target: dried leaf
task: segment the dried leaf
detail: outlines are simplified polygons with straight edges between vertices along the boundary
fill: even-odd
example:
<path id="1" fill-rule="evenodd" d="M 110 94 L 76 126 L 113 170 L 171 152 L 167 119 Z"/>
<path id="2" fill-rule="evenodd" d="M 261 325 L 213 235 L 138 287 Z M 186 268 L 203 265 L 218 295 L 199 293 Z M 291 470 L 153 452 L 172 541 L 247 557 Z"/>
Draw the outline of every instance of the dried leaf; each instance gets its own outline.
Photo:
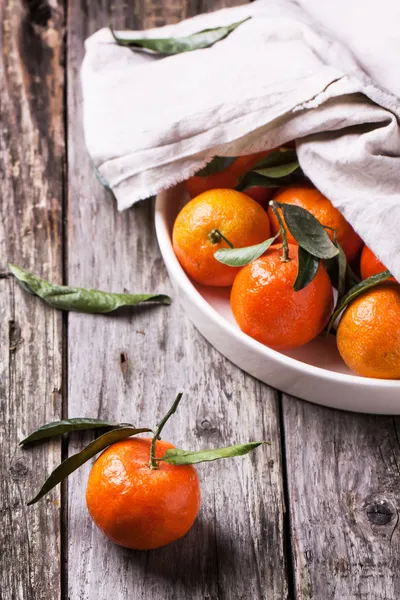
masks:
<path id="1" fill-rule="evenodd" d="M 14 276 L 23 288 L 26 291 L 41 298 L 53 307 L 58 309 L 86 313 L 107 313 L 125 306 L 135 306 L 145 303 L 171 304 L 171 297 L 161 294 L 133 294 L 105 292 L 97 290 L 90 290 L 54 284 L 22 269 L 9 263 L 9 268 Z"/>
<path id="2" fill-rule="evenodd" d="M 140 48 L 152 51 L 164 55 L 173 55 L 182 53 L 211 47 L 217 42 L 225 38 L 240 25 L 250 19 L 249 17 L 239 22 L 227 26 L 210 29 L 206 29 L 186 37 L 176 38 L 135 38 L 131 37 L 124 31 L 124 37 L 120 37 L 110 26 L 111 31 L 116 42 L 120 45 L 132 48 Z"/>

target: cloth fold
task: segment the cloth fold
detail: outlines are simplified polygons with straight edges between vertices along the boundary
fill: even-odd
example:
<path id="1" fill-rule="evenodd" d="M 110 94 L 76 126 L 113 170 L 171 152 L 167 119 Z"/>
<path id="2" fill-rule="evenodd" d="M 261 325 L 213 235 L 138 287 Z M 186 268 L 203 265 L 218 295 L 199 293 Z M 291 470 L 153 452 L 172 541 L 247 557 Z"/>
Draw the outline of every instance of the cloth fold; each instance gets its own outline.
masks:
<path id="1" fill-rule="evenodd" d="M 266 150 L 296 139 L 300 164 L 309 178 L 345 216 L 365 242 L 400 282 L 400 101 L 400 71 L 397 58 L 400 53 L 400 38 L 395 27 L 400 21 L 400 4 L 395 0 L 382 0 L 377 7 L 375 0 L 298 0 L 258 0 L 253 3 L 198 16 L 175 25 L 138 33 L 138 37 L 172 37 L 185 36 L 204 29 L 226 25 L 251 17 L 227 37 L 210 48 L 168 57 L 160 57 L 117 45 L 108 29 L 100 30 L 86 41 L 86 53 L 81 72 L 84 103 L 84 129 L 87 146 L 97 169 L 113 190 L 120 210 L 190 177 L 216 155 L 235 156 Z"/>

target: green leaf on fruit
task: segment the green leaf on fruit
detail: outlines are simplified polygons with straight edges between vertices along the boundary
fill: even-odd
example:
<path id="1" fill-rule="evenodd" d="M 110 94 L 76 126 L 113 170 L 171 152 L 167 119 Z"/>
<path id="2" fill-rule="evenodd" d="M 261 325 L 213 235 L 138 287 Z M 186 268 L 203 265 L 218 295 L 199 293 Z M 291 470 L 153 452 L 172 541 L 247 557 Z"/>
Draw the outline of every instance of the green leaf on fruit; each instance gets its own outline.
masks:
<path id="1" fill-rule="evenodd" d="M 174 465 L 186 465 L 212 461 L 220 459 L 241 456 L 247 454 L 258 447 L 263 444 L 268 444 L 268 442 L 250 442 L 250 443 L 231 446 L 223 448 L 200 451 L 197 452 L 181 450 L 176 448 L 167 450 L 163 457 L 158 460 Z"/>
<path id="2" fill-rule="evenodd" d="M 221 172 L 230 167 L 235 161 L 237 157 L 227 157 L 215 156 L 205 167 L 196 173 L 196 176 L 205 177 L 211 176 Z"/>
<path id="3" fill-rule="evenodd" d="M 279 236 L 279 232 L 276 236 L 270 238 L 259 244 L 241 248 L 223 248 L 216 251 L 214 256 L 219 262 L 232 267 L 242 267 L 261 257 L 277 238 Z"/>
<path id="4" fill-rule="evenodd" d="M 281 180 L 279 179 L 264 176 L 254 171 L 248 171 L 245 175 L 241 177 L 238 184 L 235 189 L 239 191 L 244 191 L 247 189 L 254 187 L 274 188 L 278 188 L 283 185 Z"/>
<path id="5" fill-rule="evenodd" d="M 290 232 L 301 247 L 316 258 L 329 259 L 339 254 L 338 248 L 334 245 L 324 227 L 310 212 L 299 206 L 291 204 L 279 204 L 281 209 L 287 226 Z"/>
<path id="6" fill-rule="evenodd" d="M 149 50 L 156 53 L 168 56 L 211 47 L 217 42 L 225 38 L 233 31 L 242 24 L 251 18 L 249 17 L 241 21 L 226 26 L 203 30 L 186 37 L 174 38 L 141 38 L 133 37 L 127 32 L 123 32 L 123 35 L 116 32 L 110 27 L 111 32 L 118 45 L 139 49 Z"/>
<path id="7" fill-rule="evenodd" d="M 375 275 L 363 280 L 357 284 L 346 294 L 344 296 L 336 307 L 331 317 L 327 327 L 327 335 L 328 335 L 336 320 L 341 313 L 361 294 L 367 290 L 392 277 L 391 273 L 388 270 Z"/>
<path id="8" fill-rule="evenodd" d="M 277 179 L 285 177 L 292 174 L 299 169 L 299 164 L 297 160 L 290 163 L 262 168 L 254 168 L 253 171 L 258 174 L 268 178 Z"/>
<path id="9" fill-rule="evenodd" d="M 296 163 L 299 165 L 297 158 L 296 150 L 283 148 L 278 149 L 271 152 L 271 153 L 264 157 L 252 167 L 252 170 L 258 170 L 266 168 L 270 168 L 279 166 L 283 166 L 292 163 Z"/>
<path id="10" fill-rule="evenodd" d="M 318 271 L 319 266 L 320 262 L 320 258 L 315 257 L 306 250 L 305 251 L 300 245 L 298 248 L 298 271 L 295 283 L 294 284 L 294 289 L 296 292 L 300 291 L 306 287 L 312 282 Z"/>

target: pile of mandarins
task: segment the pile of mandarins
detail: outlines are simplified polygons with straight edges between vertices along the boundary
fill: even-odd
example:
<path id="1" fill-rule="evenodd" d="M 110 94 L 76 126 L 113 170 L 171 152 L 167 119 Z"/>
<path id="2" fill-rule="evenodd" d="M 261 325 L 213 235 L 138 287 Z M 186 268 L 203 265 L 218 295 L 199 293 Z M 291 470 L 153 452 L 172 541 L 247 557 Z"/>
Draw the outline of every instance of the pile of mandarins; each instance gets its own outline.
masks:
<path id="1" fill-rule="evenodd" d="M 400 286 L 361 239 L 339 211 L 307 179 L 293 160 L 294 149 L 282 149 L 236 159 L 219 159 L 219 165 L 196 175 L 185 183 L 191 199 L 177 216 L 173 230 L 173 248 L 183 268 L 192 279 L 205 286 L 231 286 L 231 309 L 240 329 L 261 343 L 278 350 L 295 348 L 308 343 L 326 328 L 329 333 L 336 324 L 336 339 L 339 352 L 346 364 L 358 375 L 388 379 L 400 379 L 400 330 L 396 325 L 400 316 Z M 339 293 L 334 306 L 334 286 Z"/>

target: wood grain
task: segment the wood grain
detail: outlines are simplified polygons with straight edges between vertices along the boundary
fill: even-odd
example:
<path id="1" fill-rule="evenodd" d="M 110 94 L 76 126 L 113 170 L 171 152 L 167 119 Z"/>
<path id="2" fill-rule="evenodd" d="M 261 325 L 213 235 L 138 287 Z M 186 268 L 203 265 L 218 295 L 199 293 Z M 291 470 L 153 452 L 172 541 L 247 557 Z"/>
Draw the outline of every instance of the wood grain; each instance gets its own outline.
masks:
<path id="1" fill-rule="evenodd" d="M 73 314 L 69 316 L 69 414 L 110 417 L 153 425 L 165 411 L 179 390 L 186 392 L 179 411 L 168 425 L 165 435 L 178 446 L 197 449 L 262 438 L 272 441 L 271 448 L 263 448 L 250 457 L 200 466 L 203 498 L 200 516 L 193 528 L 183 540 L 158 551 L 139 553 L 120 548 L 107 541 L 91 522 L 85 507 L 84 495 L 89 466 L 71 476 L 69 483 L 68 596 L 70 600 L 104 600 L 111 594 L 117 600 L 129 598 L 148 600 L 283 600 L 288 596 L 283 541 L 283 504 L 278 406 L 275 393 L 229 363 L 205 342 L 183 315 L 176 297 L 172 307 L 143 308 L 115 317 L 95 317 Z M 121 214 L 117 213 L 113 200 L 100 186 L 92 174 L 82 137 L 78 70 L 82 55 L 82 43 L 86 36 L 110 20 L 111 6 L 106 3 L 86 3 L 75 0 L 69 6 L 68 99 L 69 123 L 69 197 L 68 282 L 114 290 L 172 292 L 155 240 L 152 202 L 144 202 Z M 139 16 L 126 10 L 112 16 L 117 27 L 140 26 Z M 173 15 L 185 16 L 188 6 L 183 2 Z M 81 444 L 81 440 L 71 445 L 71 452 Z"/>
<path id="2" fill-rule="evenodd" d="M 354 414 L 336 411 L 286 397 L 283 402 L 291 528 L 297 598 L 303 600 L 397 600 L 400 596 L 400 538 L 399 534 L 400 470 L 399 419 Z"/>
<path id="3" fill-rule="evenodd" d="M 63 96 L 62 39 L 63 5 L 59 1 L 23 4 L 18 1 L 4 0 L 0 5 L 1 34 L 0 73 L 1 83 L 0 110 L 0 171 L 1 191 L 0 214 L 0 447 L 1 454 L 0 495 L 1 534 L 0 539 L 0 593 L 3 600 L 56 600 L 60 594 L 60 514 L 59 491 L 54 491 L 38 505 L 27 509 L 26 503 L 46 476 L 60 460 L 60 443 L 56 442 L 27 451 L 18 449 L 18 442 L 32 430 L 47 421 L 61 417 L 62 356 L 62 318 L 35 298 L 23 292 L 7 274 L 8 260 L 58 281 L 62 281 L 62 254 L 61 249 L 64 142 L 63 131 Z"/>

